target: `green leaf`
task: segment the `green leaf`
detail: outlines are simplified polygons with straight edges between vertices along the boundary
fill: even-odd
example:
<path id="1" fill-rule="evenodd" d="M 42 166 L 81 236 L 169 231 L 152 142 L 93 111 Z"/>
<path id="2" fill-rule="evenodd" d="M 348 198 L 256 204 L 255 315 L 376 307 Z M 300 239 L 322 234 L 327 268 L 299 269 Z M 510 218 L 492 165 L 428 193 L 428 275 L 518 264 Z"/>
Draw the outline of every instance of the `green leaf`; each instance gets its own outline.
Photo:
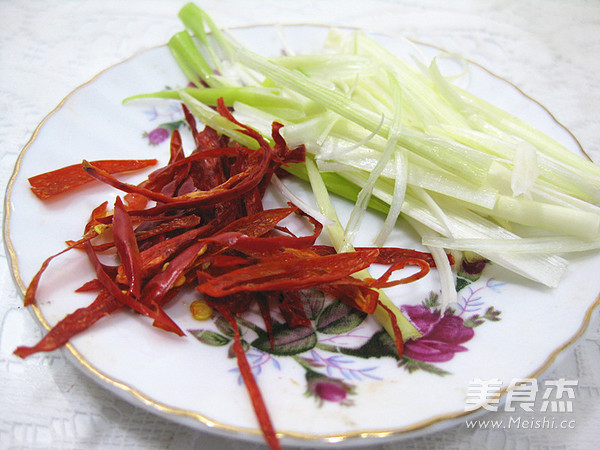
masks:
<path id="1" fill-rule="evenodd" d="M 484 323 L 485 319 L 480 316 L 479 314 L 475 314 L 463 322 L 465 327 L 474 328 Z"/>
<path id="2" fill-rule="evenodd" d="M 394 339 L 384 330 L 376 332 L 365 344 L 357 348 L 349 348 L 333 346 L 329 346 L 326 350 L 335 351 L 344 354 L 363 358 L 367 358 L 376 357 L 374 358 L 389 357 L 399 359 Z"/>
<path id="3" fill-rule="evenodd" d="M 456 288 L 458 292 L 465 287 L 473 283 L 481 278 L 484 269 L 488 261 L 471 252 L 465 252 L 465 257 L 462 262 L 457 271 Z"/>
<path id="4" fill-rule="evenodd" d="M 448 316 L 457 314 L 455 309 L 451 307 L 447 307 L 444 312 L 444 315 Z M 440 311 L 441 313 L 441 310 Z"/>
<path id="5" fill-rule="evenodd" d="M 362 323 L 368 314 L 360 311 L 340 301 L 335 301 L 326 307 L 320 315 L 316 325 L 317 331 L 326 334 L 341 334 L 352 330 Z"/>
<path id="6" fill-rule="evenodd" d="M 459 275 L 457 275 L 456 280 L 456 291 L 459 292 L 464 288 L 472 283 L 473 281 L 466 278 L 464 278 Z"/>
<path id="7" fill-rule="evenodd" d="M 170 131 L 177 129 L 186 124 L 187 123 L 183 120 L 180 120 L 176 121 L 164 123 L 161 123 L 158 128 L 164 128 Z"/>
<path id="8" fill-rule="evenodd" d="M 229 337 L 233 337 L 234 335 L 234 331 L 230 324 L 229 323 L 223 316 L 219 315 L 217 315 L 214 321 L 214 322 L 216 326 L 219 330 L 220 332 Z M 240 334 L 241 332 L 243 330 L 240 330 Z"/>
<path id="9" fill-rule="evenodd" d="M 404 367 L 410 374 L 418 370 L 423 370 L 430 373 L 440 376 L 447 375 L 451 373 L 438 367 L 428 363 L 410 358 L 406 356 L 403 356 L 401 362 L 400 360 L 399 366 Z"/>
<path id="10" fill-rule="evenodd" d="M 483 317 L 489 321 L 499 321 L 502 319 L 498 316 L 500 316 L 501 312 L 497 310 L 492 306 L 490 306 L 486 311 Z"/>
<path id="11" fill-rule="evenodd" d="M 319 315 L 323 309 L 325 302 L 325 297 L 324 293 L 315 289 L 311 289 L 300 292 L 305 313 L 308 319 L 315 320 Z"/>
<path id="12" fill-rule="evenodd" d="M 482 324 L 486 321 L 496 322 L 501 320 L 500 316 L 501 312 L 497 310 L 492 306 L 486 310 L 483 316 L 476 314 L 464 321 L 464 326 L 473 328 L 478 326 Z"/>
<path id="13" fill-rule="evenodd" d="M 435 292 L 431 291 L 429 295 L 422 303 L 423 306 L 429 309 L 432 309 L 441 306 L 439 299 L 439 294 Z"/>
<path id="14" fill-rule="evenodd" d="M 291 328 L 286 324 L 276 324 L 273 328 L 273 347 L 271 344 L 268 334 L 261 335 L 251 343 L 252 346 L 267 353 L 283 356 L 289 356 L 299 354 L 314 348 L 317 343 L 317 337 L 313 328 L 302 326 Z"/>
<path id="15" fill-rule="evenodd" d="M 229 346 L 227 356 L 229 359 L 233 359 L 237 358 L 237 357 L 234 350 L 234 345 L 233 343 Z M 244 352 L 246 352 L 250 349 L 250 345 L 244 340 L 242 338 L 241 342 L 242 346 Z"/>
<path id="16" fill-rule="evenodd" d="M 201 342 L 208 345 L 215 346 L 222 346 L 226 345 L 230 342 L 230 338 L 209 330 L 197 329 L 199 330 L 189 330 L 192 335 Z"/>

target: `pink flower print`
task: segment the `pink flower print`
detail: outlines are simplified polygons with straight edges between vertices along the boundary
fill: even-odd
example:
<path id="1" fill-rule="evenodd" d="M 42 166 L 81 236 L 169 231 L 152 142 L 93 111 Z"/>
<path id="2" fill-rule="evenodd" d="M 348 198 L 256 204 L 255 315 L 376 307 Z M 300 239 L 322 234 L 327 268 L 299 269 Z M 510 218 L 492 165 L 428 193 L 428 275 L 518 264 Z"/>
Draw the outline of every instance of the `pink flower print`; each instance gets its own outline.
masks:
<path id="1" fill-rule="evenodd" d="M 183 124 L 183 120 L 171 122 L 161 124 L 150 132 L 145 132 L 141 135 L 148 140 L 149 145 L 155 146 L 163 142 L 169 138 L 173 130 L 178 128 Z"/>
<path id="2" fill-rule="evenodd" d="M 451 360 L 457 352 L 462 352 L 468 349 L 461 345 L 474 337 L 474 329 L 465 325 L 461 317 L 454 315 L 441 316 L 439 311 L 432 311 L 421 305 L 416 306 L 404 306 L 403 308 L 415 326 L 423 335 L 422 337 L 405 343 L 404 354 L 410 358 L 426 362 L 443 362 Z"/>
<path id="3" fill-rule="evenodd" d="M 305 393 L 306 396 L 312 396 L 319 401 L 320 406 L 326 401 L 337 403 L 347 406 L 354 404 L 347 396 L 354 393 L 354 386 L 344 382 L 340 379 L 329 377 L 311 370 L 307 370 L 305 377 L 307 382 L 307 389 Z"/>
<path id="4" fill-rule="evenodd" d="M 169 138 L 170 134 L 169 130 L 165 128 L 160 128 L 160 127 L 153 130 L 148 133 L 146 133 L 144 137 L 147 137 L 150 145 L 157 145 Z"/>

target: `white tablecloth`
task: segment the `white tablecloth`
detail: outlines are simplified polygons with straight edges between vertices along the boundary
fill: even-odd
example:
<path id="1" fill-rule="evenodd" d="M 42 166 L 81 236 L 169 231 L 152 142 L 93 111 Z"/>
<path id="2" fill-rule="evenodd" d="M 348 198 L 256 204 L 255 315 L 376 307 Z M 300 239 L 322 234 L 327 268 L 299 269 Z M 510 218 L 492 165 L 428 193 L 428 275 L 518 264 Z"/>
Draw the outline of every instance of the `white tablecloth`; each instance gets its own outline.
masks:
<path id="1" fill-rule="evenodd" d="M 353 26 L 392 35 L 410 37 L 456 51 L 478 62 L 521 87 L 528 94 L 541 102 L 574 133 L 588 153 L 600 163 L 600 90 L 597 83 L 600 70 L 600 2 L 592 0 L 508 1 L 421 0 L 261 1 L 204 0 L 197 2 L 225 27 L 260 24 L 301 23 Z M 110 0 L 94 1 L 0 0 L 0 184 L 6 185 L 18 155 L 41 120 L 71 91 L 104 69 L 140 51 L 162 44 L 182 26 L 175 15 L 184 2 L 157 0 Z M 36 356 L 22 362 L 11 353 L 24 337 L 40 331 L 14 286 L 4 248 L 0 268 L 0 448 L 251 448 L 260 447 L 203 434 L 159 418 L 148 412 L 130 405 L 102 389 L 57 354 Z M 567 378 L 579 380 L 572 412 L 573 430 L 467 428 L 465 424 L 444 431 L 395 444 L 385 444 L 380 448 L 507 448 L 512 449 L 549 448 L 583 449 L 597 448 L 600 441 L 600 320 L 595 313 L 586 332 L 544 376 L 549 379 Z"/>

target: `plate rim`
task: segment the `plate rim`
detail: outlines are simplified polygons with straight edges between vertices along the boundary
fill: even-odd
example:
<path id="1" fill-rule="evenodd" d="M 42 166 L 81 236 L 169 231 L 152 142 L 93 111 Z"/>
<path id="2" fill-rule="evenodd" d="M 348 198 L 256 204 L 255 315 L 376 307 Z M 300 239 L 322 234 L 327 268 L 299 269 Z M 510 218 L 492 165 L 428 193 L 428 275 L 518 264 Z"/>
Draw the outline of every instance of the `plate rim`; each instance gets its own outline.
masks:
<path id="1" fill-rule="evenodd" d="M 171 406 L 153 399 L 148 395 L 122 381 L 112 378 L 94 366 L 69 342 L 61 350 L 64 356 L 81 371 L 101 386 L 137 407 L 143 407 L 173 422 L 182 423 L 205 432 L 243 440 L 256 440 L 263 437 L 260 429 L 231 425 L 210 419 L 206 414 Z M 305 445 L 317 444 L 357 445 L 368 439 L 385 439 L 395 440 L 411 438 L 419 434 L 424 434 L 452 427 L 455 422 L 468 416 L 474 417 L 485 412 L 483 406 L 473 411 L 457 411 L 436 415 L 412 424 L 400 427 L 383 429 L 362 429 L 337 434 L 329 433 L 307 433 L 284 430 L 275 430 L 280 438 Z M 12 278 L 22 298 L 27 288 L 21 277 L 18 266 L 18 256 L 13 245 L 10 232 L 10 224 L 12 215 L 11 200 L 12 189 L 19 174 L 25 154 L 35 141 L 41 130 L 52 117 L 75 95 L 84 88 L 92 84 L 105 73 L 129 62 L 144 54 L 166 47 L 167 44 L 160 44 L 137 51 L 130 56 L 103 69 L 88 80 L 72 89 L 54 108 L 43 117 L 19 153 L 6 187 L 4 200 L 3 239 Z M 577 331 L 547 356 L 541 365 L 526 378 L 538 378 L 551 367 L 564 352 L 582 337 L 590 324 L 594 311 L 600 304 L 600 292 L 587 308 Z M 586 158 L 591 159 L 573 132 L 555 117 L 553 113 L 539 101 L 529 95 L 513 82 L 494 72 L 474 60 L 460 56 L 463 60 L 509 86 L 526 99 L 534 103 L 559 127 L 568 134 L 580 153 Z M 387 33 L 374 32 L 357 27 L 341 26 L 307 23 L 266 23 L 231 27 L 223 30 L 247 30 L 280 27 L 314 27 L 324 29 L 339 29 L 353 31 L 363 31 L 371 35 L 392 39 L 400 38 Z M 51 328 L 38 305 L 34 303 L 29 310 L 40 325 L 47 331 Z M 436 45 L 406 37 L 410 42 L 450 54 L 456 54 Z M 500 400 L 504 397 L 508 390 L 508 385 L 500 390 Z"/>

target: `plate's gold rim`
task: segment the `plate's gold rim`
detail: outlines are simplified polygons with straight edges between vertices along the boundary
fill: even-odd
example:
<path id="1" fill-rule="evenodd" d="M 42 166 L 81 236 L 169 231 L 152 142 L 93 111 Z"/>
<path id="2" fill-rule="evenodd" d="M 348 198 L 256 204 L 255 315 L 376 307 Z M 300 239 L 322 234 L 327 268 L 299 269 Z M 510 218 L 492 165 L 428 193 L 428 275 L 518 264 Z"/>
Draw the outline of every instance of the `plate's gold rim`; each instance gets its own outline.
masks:
<path id="1" fill-rule="evenodd" d="M 164 417 L 173 416 L 190 418 L 206 426 L 206 431 L 213 429 L 235 433 L 239 438 L 241 432 L 260 437 L 261 433 L 259 429 L 234 426 L 211 419 L 207 416 L 193 411 L 173 407 L 157 401 L 140 391 L 107 375 L 92 365 L 87 360 L 72 344 L 68 343 L 65 347 L 80 366 L 100 381 L 129 395 L 160 414 Z M 138 52 L 127 58 L 104 69 L 69 93 L 55 108 L 46 115 L 35 129 L 30 138 L 19 154 L 5 192 L 4 207 L 4 222 L 3 227 L 5 247 L 9 258 L 12 277 L 24 297 L 26 290 L 18 268 L 18 258 L 10 236 L 11 200 L 12 188 L 19 173 L 24 156 L 37 137 L 41 129 L 52 116 L 63 107 L 70 98 L 83 88 L 93 83 L 106 72 L 130 61 L 142 54 L 166 46 L 158 45 Z M 355 439 L 384 438 L 396 438 L 418 432 L 444 421 L 456 420 L 468 416 L 475 415 L 482 412 L 482 407 L 473 411 L 456 411 L 435 416 L 403 427 L 381 430 L 360 430 L 336 434 L 325 434 L 303 433 L 281 430 L 277 432 L 279 437 L 315 442 L 320 441 L 325 444 L 334 444 Z M 588 308 L 579 329 L 561 345 L 549 354 L 542 364 L 526 378 L 537 378 L 549 368 L 563 351 L 581 338 L 589 324 L 594 310 L 600 303 L 600 292 L 595 300 Z M 554 123 L 567 132 L 583 155 L 591 160 L 574 134 L 554 116 L 548 108 L 527 94 L 512 82 L 498 75 L 470 59 L 463 60 L 475 66 L 518 91 L 522 96 L 538 105 L 550 118 Z M 322 28 L 340 28 L 359 31 L 357 27 L 338 27 L 320 24 L 300 23 L 290 24 L 259 24 L 230 28 L 234 30 L 281 26 L 288 27 L 297 27 L 304 26 Z M 31 305 L 36 318 L 47 331 L 51 328 L 37 305 Z M 410 39 L 414 43 L 430 47 L 445 53 L 452 53 L 440 47 L 416 40 Z M 371 34 L 383 36 L 393 39 L 397 37 L 375 32 Z M 507 393 L 507 387 L 500 391 L 501 397 Z"/>

